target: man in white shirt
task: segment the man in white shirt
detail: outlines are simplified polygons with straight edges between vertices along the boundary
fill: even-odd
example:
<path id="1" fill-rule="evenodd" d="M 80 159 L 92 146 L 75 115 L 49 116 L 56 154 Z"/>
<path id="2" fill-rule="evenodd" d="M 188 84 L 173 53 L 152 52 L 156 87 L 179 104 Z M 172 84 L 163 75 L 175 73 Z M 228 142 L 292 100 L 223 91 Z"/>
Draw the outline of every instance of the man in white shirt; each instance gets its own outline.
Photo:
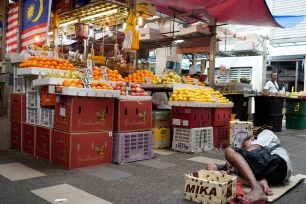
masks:
<path id="1" fill-rule="evenodd" d="M 271 80 L 267 82 L 265 86 L 264 87 L 264 92 L 272 92 L 274 93 L 280 91 L 279 88 L 278 84 L 276 80 L 277 80 L 277 74 L 276 72 L 272 72 L 271 76 Z"/>

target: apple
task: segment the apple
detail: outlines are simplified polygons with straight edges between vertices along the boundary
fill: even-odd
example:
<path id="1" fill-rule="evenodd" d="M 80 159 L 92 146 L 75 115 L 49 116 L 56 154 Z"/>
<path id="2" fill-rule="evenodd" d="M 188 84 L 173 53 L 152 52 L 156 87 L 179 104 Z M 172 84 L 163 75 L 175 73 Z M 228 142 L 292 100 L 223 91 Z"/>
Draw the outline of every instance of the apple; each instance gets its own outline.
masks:
<path id="1" fill-rule="evenodd" d="M 131 92 L 136 92 L 136 88 L 131 88 Z"/>
<path id="2" fill-rule="evenodd" d="M 138 86 L 136 89 L 136 93 L 140 93 L 141 91 L 141 90 Z"/>
<path id="3" fill-rule="evenodd" d="M 136 89 L 137 87 L 140 88 L 140 84 L 135 84 Z"/>
<path id="4" fill-rule="evenodd" d="M 116 86 L 117 86 L 121 87 L 122 83 L 123 82 L 116 82 Z"/>
<path id="5" fill-rule="evenodd" d="M 136 93 L 135 92 L 131 92 L 131 96 L 136 96 Z"/>
<path id="6" fill-rule="evenodd" d="M 140 96 L 140 93 L 135 93 L 135 96 Z"/>
<path id="7" fill-rule="evenodd" d="M 126 92 L 121 91 L 120 95 L 121 95 L 125 96 L 126 94 Z"/>
<path id="8" fill-rule="evenodd" d="M 142 90 L 139 92 L 144 93 L 144 89 L 140 89 Z"/>
<path id="9" fill-rule="evenodd" d="M 149 96 L 149 93 L 145 92 L 144 93 L 143 92 L 144 96 Z"/>
<path id="10" fill-rule="evenodd" d="M 121 87 L 121 91 L 125 92 L 126 91 L 126 87 Z"/>

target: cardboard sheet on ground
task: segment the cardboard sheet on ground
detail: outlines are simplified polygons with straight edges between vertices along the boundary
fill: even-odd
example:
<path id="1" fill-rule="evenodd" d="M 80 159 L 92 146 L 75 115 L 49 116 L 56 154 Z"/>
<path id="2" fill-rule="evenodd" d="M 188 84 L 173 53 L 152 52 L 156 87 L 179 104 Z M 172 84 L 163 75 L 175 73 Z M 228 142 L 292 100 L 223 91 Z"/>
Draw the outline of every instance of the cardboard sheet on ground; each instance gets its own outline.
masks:
<path id="1" fill-rule="evenodd" d="M 305 178 L 304 178 L 297 176 L 291 176 L 287 185 L 283 185 L 271 186 L 269 187 L 273 190 L 273 194 L 272 196 L 268 196 L 268 202 L 273 202 L 280 198 L 282 196 L 287 192 L 295 187 L 299 184 L 303 182 L 304 182 Z M 249 192 L 251 188 L 243 186 L 243 189 L 246 191 L 244 192 Z"/>

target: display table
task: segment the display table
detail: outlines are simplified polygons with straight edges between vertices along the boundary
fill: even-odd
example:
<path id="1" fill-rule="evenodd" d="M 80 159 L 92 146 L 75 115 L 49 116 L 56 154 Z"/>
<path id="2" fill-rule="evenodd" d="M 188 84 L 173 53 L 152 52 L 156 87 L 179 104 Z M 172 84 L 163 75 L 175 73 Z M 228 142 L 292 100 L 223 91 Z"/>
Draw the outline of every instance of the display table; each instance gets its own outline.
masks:
<path id="1" fill-rule="evenodd" d="M 260 126 L 265 125 L 272 126 L 272 131 L 279 132 L 281 132 L 282 128 L 282 124 L 283 114 L 282 115 L 283 108 L 283 104 L 285 99 L 284 97 L 276 96 L 254 96 L 255 102 L 254 126 Z"/>

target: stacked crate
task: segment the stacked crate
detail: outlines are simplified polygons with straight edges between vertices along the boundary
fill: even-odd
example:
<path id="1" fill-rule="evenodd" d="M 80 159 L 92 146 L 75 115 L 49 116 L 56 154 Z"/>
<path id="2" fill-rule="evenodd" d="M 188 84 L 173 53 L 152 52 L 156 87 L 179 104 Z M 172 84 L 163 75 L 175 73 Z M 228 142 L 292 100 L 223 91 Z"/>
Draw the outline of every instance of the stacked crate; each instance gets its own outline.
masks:
<path id="1" fill-rule="evenodd" d="M 286 101 L 287 110 L 286 117 L 286 129 L 301 129 L 301 130 L 306 128 L 306 99 L 299 99 L 287 98 Z"/>
<path id="2" fill-rule="evenodd" d="M 243 141 L 248 137 L 251 136 L 253 136 L 253 123 L 248 121 L 230 121 L 230 144 L 234 147 L 236 147 L 241 148 L 242 146 Z"/>
<path id="3" fill-rule="evenodd" d="M 233 108 L 225 107 L 218 107 L 212 109 L 212 124 L 214 132 L 214 147 L 217 148 L 224 148 L 228 147 L 230 143 L 229 130 L 229 123 L 231 119 L 232 109 Z"/>
<path id="4" fill-rule="evenodd" d="M 63 167 L 70 169 L 90 166 L 108 163 L 112 163 L 112 139 L 114 104 L 114 98 L 108 98 L 85 97 L 71 96 L 66 96 L 62 95 L 57 97 L 54 118 L 54 129 L 52 139 L 52 162 Z"/>
<path id="5" fill-rule="evenodd" d="M 211 108 L 203 107 L 186 107 L 172 106 L 172 126 L 174 127 L 173 134 L 172 149 L 177 151 L 190 153 L 195 152 L 199 152 L 211 150 L 213 147 L 213 129 L 211 126 L 211 122 L 212 112 Z"/>
<path id="6" fill-rule="evenodd" d="M 171 125 L 170 114 L 170 110 L 153 110 L 152 113 L 152 131 L 154 138 L 154 144 L 153 148 L 156 149 L 162 148 L 166 148 L 170 146 L 170 137 Z"/>
<path id="7" fill-rule="evenodd" d="M 113 146 L 113 163 L 123 163 L 146 159 L 153 158 L 154 155 L 153 150 L 153 136 L 151 131 L 152 127 L 152 104 L 151 97 L 141 97 L 131 96 L 124 99 L 116 99 L 115 102 L 114 125 Z"/>

